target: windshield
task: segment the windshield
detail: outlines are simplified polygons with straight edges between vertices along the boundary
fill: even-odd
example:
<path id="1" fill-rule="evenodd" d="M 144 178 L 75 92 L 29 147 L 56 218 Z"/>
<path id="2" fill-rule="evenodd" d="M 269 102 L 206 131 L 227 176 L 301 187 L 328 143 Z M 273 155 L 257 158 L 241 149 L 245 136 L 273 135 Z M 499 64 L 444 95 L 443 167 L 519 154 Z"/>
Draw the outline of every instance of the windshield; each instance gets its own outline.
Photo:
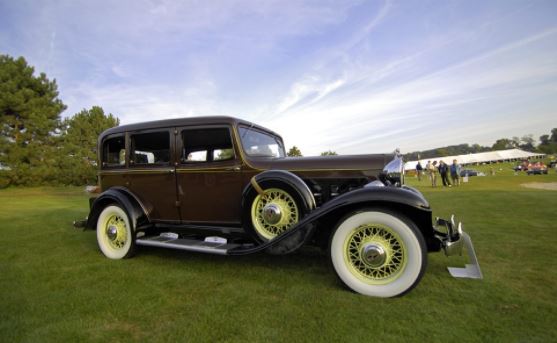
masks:
<path id="1" fill-rule="evenodd" d="M 240 127 L 239 131 L 243 148 L 247 155 L 259 157 L 285 157 L 285 152 L 282 143 L 279 137 L 250 128 L 246 127 Z"/>

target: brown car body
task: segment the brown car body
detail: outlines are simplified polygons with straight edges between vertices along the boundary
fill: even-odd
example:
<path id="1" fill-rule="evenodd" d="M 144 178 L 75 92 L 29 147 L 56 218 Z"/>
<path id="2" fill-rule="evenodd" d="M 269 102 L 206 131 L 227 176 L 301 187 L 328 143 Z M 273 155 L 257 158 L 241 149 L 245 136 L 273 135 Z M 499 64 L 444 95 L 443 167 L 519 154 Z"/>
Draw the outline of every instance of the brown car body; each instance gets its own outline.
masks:
<path id="1" fill-rule="evenodd" d="M 386 164 L 392 159 L 393 155 L 380 154 L 370 155 L 306 157 L 261 158 L 248 156 L 241 146 L 238 128 L 242 126 L 268 133 L 282 139 L 277 133 L 249 122 L 231 117 L 218 116 L 175 119 L 127 125 L 112 128 L 100 134 L 98 148 L 101 168 L 99 172 L 99 183 L 102 192 L 117 186 L 127 188 L 136 196 L 145 209 L 147 220 L 151 223 L 162 223 L 207 225 L 242 226 L 242 193 L 252 177 L 266 170 L 286 170 L 298 175 L 309 184 L 324 185 L 330 189 L 322 191 L 323 202 L 329 200 L 331 196 L 348 190 L 349 184 L 359 188 L 369 182 L 376 180 Z M 234 159 L 221 162 L 187 164 L 180 160 L 180 131 L 185 129 L 202 128 L 220 128 L 225 127 L 230 130 L 234 151 Z M 135 166 L 130 163 L 130 138 L 132 134 L 156 131 L 167 130 L 170 134 L 170 160 L 167 164 L 147 166 Z M 103 144 L 106 139 L 123 135 L 126 143 L 126 160 L 124 164 L 116 166 L 107 166 L 103 159 Z"/>
<path id="2" fill-rule="evenodd" d="M 240 255 L 264 251 L 275 254 L 289 253 L 308 243 L 328 248 L 337 274 L 347 286 L 363 294 L 378 296 L 393 296 L 405 293 L 416 285 L 425 270 L 426 253 L 443 248 L 448 255 L 462 248 L 462 229 L 452 221 L 438 220 L 437 224 L 446 228 L 442 232 L 433 228 L 430 206 L 419 191 L 404 185 L 403 160 L 396 154 L 377 154 L 346 156 L 286 157 L 282 138 L 273 131 L 237 118 L 219 116 L 175 119 L 127 125 L 112 128 L 99 135 L 98 146 L 100 195 L 90 199 L 90 210 L 86 226 L 97 230 L 97 239 L 102 252 L 109 258 L 118 259 L 131 256 L 136 244 L 229 255 Z M 362 224 L 350 224 L 354 221 L 363 220 Z"/>

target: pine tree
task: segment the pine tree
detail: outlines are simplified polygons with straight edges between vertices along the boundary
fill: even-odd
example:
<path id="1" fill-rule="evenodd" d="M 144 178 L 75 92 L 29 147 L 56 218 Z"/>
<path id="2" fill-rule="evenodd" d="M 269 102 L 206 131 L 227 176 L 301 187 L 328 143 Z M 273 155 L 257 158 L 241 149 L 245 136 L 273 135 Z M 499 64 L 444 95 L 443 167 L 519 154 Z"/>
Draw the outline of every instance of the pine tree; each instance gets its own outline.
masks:
<path id="1" fill-rule="evenodd" d="M 96 176 L 98 159 L 97 156 L 97 140 L 99 135 L 107 129 L 119 125 L 119 120 L 111 114 L 105 115 L 104 110 L 98 106 L 93 106 L 90 110 L 84 109 L 70 118 L 66 118 L 62 123 L 61 147 L 58 156 L 60 174 L 58 178 L 63 184 L 85 185 L 86 184 L 96 184 Z"/>
<path id="2" fill-rule="evenodd" d="M 60 114 L 67 108 L 58 97 L 56 80 L 50 81 L 43 72 L 38 76 L 34 76 L 34 68 L 28 65 L 23 56 L 15 59 L 7 55 L 0 55 L 0 163 L 2 167 L 0 186 L 11 184 L 16 185 L 27 185 L 40 184 L 53 181 L 56 173 L 56 153 L 54 145 L 57 129 L 60 123 Z"/>

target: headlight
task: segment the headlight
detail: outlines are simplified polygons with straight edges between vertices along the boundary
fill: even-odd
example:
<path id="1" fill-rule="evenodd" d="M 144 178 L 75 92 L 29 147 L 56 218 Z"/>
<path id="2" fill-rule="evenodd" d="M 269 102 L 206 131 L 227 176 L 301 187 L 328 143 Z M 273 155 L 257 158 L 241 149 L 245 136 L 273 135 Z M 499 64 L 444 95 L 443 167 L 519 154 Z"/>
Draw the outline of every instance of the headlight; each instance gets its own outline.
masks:
<path id="1" fill-rule="evenodd" d="M 381 180 L 384 182 L 388 181 L 391 185 L 392 184 L 396 186 L 400 186 L 404 184 L 404 164 L 402 156 L 398 153 L 398 149 L 395 153 L 395 158 L 385 166 L 381 175 Z"/>

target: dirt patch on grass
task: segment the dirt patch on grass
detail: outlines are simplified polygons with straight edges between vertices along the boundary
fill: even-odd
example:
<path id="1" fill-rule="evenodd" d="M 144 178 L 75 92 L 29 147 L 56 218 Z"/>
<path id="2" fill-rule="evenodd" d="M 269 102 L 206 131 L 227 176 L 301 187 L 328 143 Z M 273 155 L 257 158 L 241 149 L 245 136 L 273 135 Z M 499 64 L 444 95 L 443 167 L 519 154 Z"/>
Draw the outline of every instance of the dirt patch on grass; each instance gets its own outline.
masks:
<path id="1" fill-rule="evenodd" d="M 550 190 L 557 191 L 557 182 L 544 183 L 540 182 L 533 182 L 529 183 L 521 184 L 522 187 L 532 188 L 539 189 Z"/>

